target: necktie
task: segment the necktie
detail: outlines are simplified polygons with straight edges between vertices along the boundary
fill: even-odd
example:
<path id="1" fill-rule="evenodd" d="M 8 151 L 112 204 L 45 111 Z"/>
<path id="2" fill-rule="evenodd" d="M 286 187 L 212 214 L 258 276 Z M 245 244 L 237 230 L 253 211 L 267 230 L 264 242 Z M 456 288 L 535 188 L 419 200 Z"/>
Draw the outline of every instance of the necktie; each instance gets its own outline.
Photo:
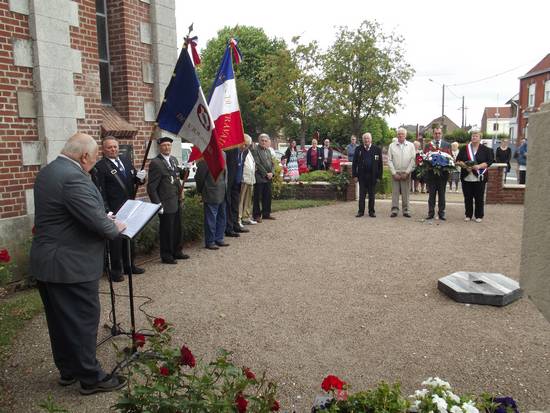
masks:
<path id="1" fill-rule="evenodd" d="M 436 149 L 439 149 L 440 144 L 439 141 L 436 141 Z"/>
<path id="2" fill-rule="evenodd" d="M 125 170 L 119 158 L 117 158 L 116 161 L 117 166 L 120 173 L 124 176 L 126 176 Z"/>

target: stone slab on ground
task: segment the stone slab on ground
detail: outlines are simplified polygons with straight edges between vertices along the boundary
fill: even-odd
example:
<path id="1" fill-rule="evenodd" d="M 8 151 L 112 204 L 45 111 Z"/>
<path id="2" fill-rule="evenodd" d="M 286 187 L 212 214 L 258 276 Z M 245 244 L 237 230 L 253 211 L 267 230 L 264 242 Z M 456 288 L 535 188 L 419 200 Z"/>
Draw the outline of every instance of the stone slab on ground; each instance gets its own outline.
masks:
<path id="1" fill-rule="evenodd" d="M 523 295 L 518 282 L 498 273 L 488 273 L 460 271 L 438 279 L 438 289 L 457 302 L 473 304 L 500 306 L 505 306 L 518 299 Z"/>

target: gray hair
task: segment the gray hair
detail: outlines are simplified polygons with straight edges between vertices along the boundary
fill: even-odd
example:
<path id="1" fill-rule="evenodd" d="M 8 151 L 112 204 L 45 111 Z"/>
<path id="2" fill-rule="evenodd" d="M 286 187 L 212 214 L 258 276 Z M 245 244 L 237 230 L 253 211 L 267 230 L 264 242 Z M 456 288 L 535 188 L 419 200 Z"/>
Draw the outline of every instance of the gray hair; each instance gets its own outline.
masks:
<path id="1" fill-rule="evenodd" d="M 397 129 L 397 133 L 404 132 L 405 134 L 406 136 L 408 131 L 406 130 L 408 129 L 402 128 L 404 127 L 400 127 Z"/>
<path id="2" fill-rule="evenodd" d="M 266 138 L 266 139 L 270 140 L 270 139 L 269 135 L 265 133 L 261 133 L 258 138 L 258 140 L 263 139 L 261 138 Z"/>
<path id="3" fill-rule="evenodd" d="M 78 158 L 87 153 L 91 154 L 95 153 L 98 149 L 97 143 L 94 138 L 89 135 L 82 133 L 76 133 L 68 139 L 63 148 L 61 153 L 73 159 Z"/>
<path id="4" fill-rule="evenodd" d="M 252 143 L 252 139 L 250 135 L 246 134 L 244 134 L 244 143 L 247 145 L 251 145 Z"/>
<path id="5" fill-rule="evenodd" d="M 363 138 L 367 137 L 367 136 L 371 138 L 372 140 L 372 136 L 371 133 L 367 132 L 363 134 L 362 137 Z"/>

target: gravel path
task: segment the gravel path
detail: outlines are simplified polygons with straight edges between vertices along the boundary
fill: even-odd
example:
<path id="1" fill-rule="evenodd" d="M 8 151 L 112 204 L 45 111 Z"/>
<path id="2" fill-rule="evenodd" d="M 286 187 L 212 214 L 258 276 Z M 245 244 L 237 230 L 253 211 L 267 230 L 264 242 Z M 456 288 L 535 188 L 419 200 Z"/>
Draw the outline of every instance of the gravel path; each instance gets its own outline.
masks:
<path id="1" fill-rule="evenodd" d="M 413 219 L 389 218 L 390 202 L 381 200 L 377 202 L 377 218 L 354 218 L 356 203 L 341 203 L 319 208 L 280 212 L 276 220 L 258 225 L 239 239 L 230 239 L 231 247 L 217 251 L 208 251 L 197 245 L 188 250 L 192 259 L 174 266 L 149 263 L 146 274 L 135 278 L 135 293 L 149 296 L 154 300 L 144 308 L 150 313 L 166 318 L 177 326 L 176 343 L 186 343 L 197 356 L 210 359 L 220 347 L 234 351 L 236 363 L 252 367 L 255 372 L 267 371 L 268 376 L 278 382 L 283 410 L 307 413 L 325 375 L 335 374 L 352 384 L 354 390 L 365 389 L 381 380 L 400 381 L 405 392 L 412 393 L 427 376 L 437 375 L 451 382 L 457 392 L 479 393 L 483 390 L 512 396 L 518 400 L 522 411 L 550 408 L 550 325 L 526 297 L 504 308 L 459 305 L 437 291 L 437 279 L 458 270 L 498 272 L 518 279 L 523 210 L 522 206 L 489 206 L 484 224 L 464 223 L 462 205 L 448 204 L 448 222 L 430 224 L 420 219 L 426 212 L 426 203 L 414 203 Z M 50 354 L 48 335 L 44 316 L 33 320 L 18 338 L 16 354 L 4 367 L 14 394 L 11 412 L 36 412 L 38 402 L 45 399 L 48 393 L 72 412 L 106 412 L 116 399 L 116 394 L 80 397 L 76 386 L 61 388 L 55 384 L 57 376 Z M 115 351 L 110 343 L 99 348 L 98 355 L 105 368 L 113 367 Z M 125 298 L 119 298 L 119 320 L 128 325 Z M 110 305 L 108 296 L 103 296 L 103 320 L 107 320 Z M 115 287 L 120 294 L 126 293 L 127 282 Z M 138 327 L 146 327 L 143 316 L 138 313 Z M 108 292 L 108 283 L 102 282 L 102 289 Z"/>

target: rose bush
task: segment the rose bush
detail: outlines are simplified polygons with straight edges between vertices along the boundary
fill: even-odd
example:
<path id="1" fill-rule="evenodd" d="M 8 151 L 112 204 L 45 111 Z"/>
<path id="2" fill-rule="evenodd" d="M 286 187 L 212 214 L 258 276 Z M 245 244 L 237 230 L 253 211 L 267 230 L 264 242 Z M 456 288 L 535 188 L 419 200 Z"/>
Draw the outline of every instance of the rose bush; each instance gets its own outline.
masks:
<path id="1" fill-rule="evenodd" d="M 184 345 L 175 348 L 171 346 L 173 327 L 162 318 L 150 319 L 152 335 L 148 337 L 140 333 L 135 333 L 133 345 L 139 350 L 132 357 L 132 362 L 126 365 L 124 372 L 128 378 L 128 385 L 113 408 L 119 412 L 136 413 L 176 413 L 180 412 L 191 413 L 208 412 L 225 413 L 243 412 L 264 413 L 280 410 L 279 403 L 276 399 L 276 385 L 266 380 L 265 374 L 258 378 L 250 368 L 236 366 L 232 363 L 229 352 L 221 350 L 217 358 L 209 363 L 196 359 L 190 348 Z"/>

